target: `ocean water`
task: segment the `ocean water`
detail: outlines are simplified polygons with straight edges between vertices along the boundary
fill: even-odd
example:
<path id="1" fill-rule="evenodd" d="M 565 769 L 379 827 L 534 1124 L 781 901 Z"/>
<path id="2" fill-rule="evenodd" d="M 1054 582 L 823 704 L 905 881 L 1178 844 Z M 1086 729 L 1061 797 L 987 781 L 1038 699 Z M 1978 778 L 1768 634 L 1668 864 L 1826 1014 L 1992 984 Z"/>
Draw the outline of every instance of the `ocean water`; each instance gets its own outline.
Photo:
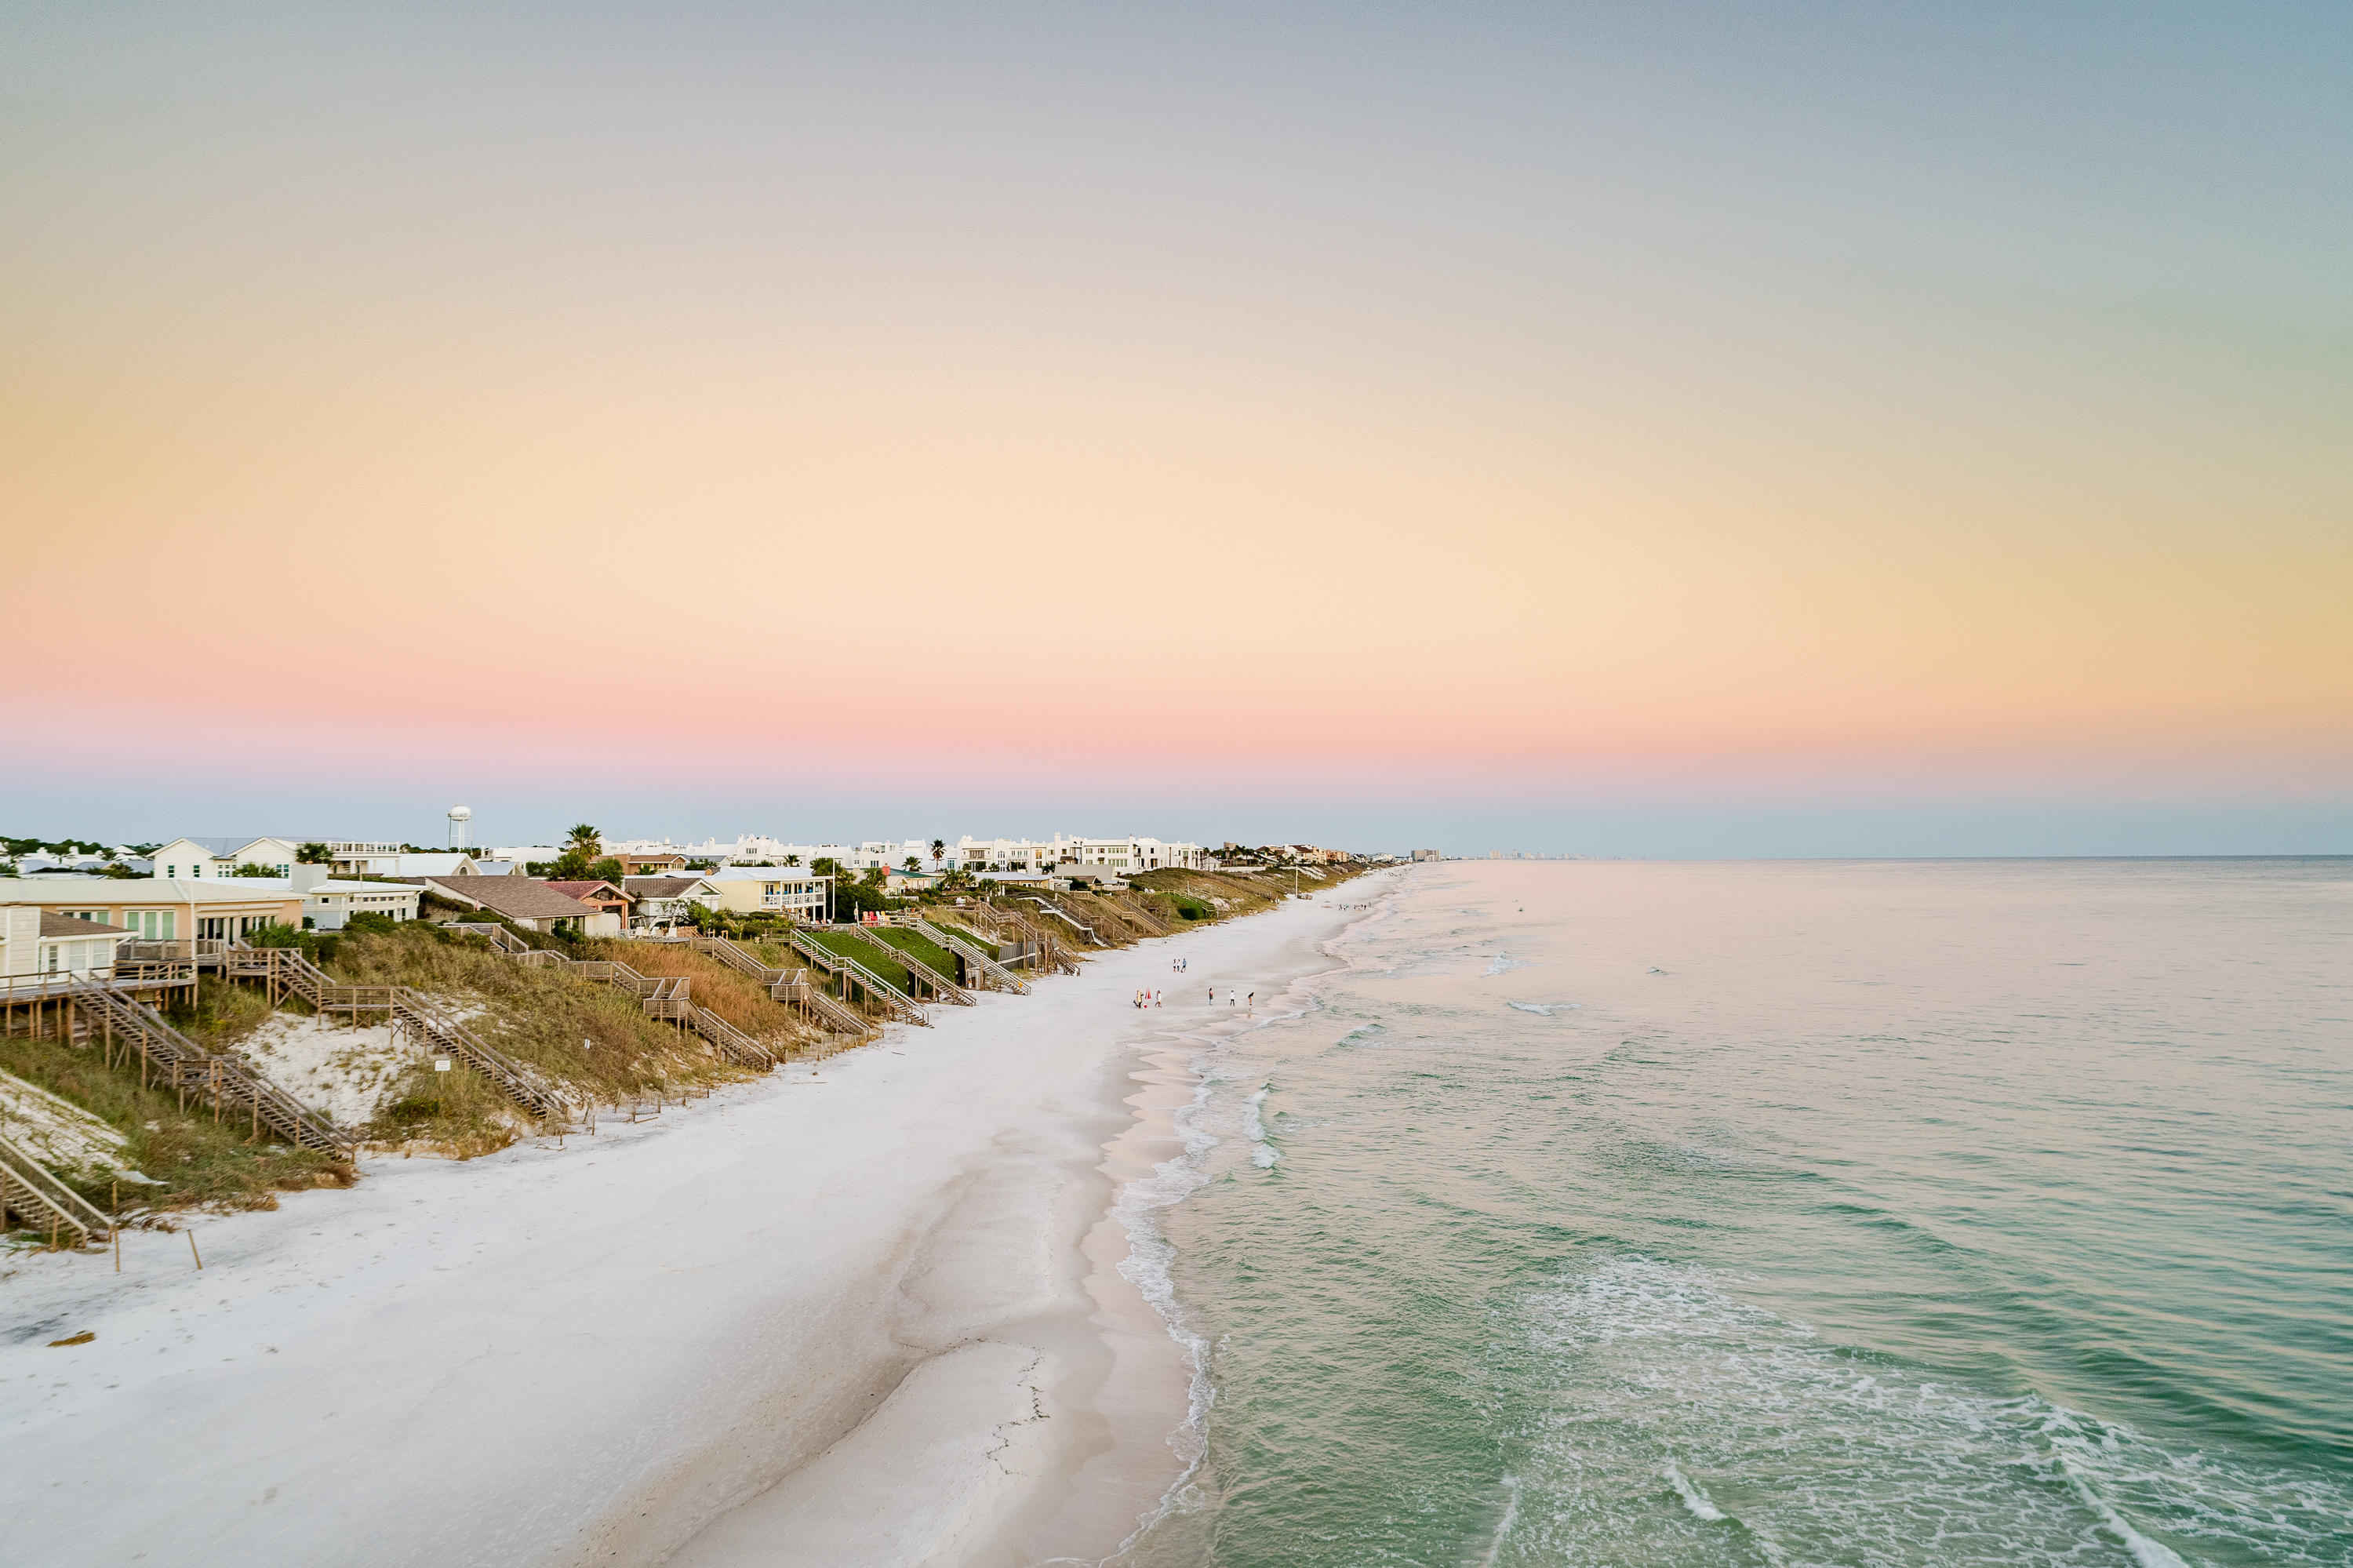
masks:
<path id="1" fill-rule="evenodd" d="M 1334 949 L 1348 967 L 1308 982 L 1249 1033 L 1188 1044 L 1200 1090 L 1182 1126 L 1190 1151 L 1132 1193 L 1133 1271 L 1198 1358 L 1189 1475 L 1119 1559 L 1138 1568 L 1263 1565 L 2353 1563 L 2353 862 L 2273 861 L 1725 863 L 1451 863 L 1417 868 Z"/>

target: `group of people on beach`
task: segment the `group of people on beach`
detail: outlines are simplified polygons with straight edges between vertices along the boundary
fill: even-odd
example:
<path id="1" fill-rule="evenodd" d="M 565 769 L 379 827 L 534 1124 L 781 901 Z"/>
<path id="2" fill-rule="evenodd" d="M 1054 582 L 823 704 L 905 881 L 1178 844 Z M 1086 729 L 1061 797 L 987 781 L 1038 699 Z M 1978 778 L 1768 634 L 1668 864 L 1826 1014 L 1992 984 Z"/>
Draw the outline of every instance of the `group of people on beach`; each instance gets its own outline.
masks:
<path id="1" fill-rule="evenodd" d="M 1139 1009 L 1162 1006 L 1162 992 L 1155 991 L 1139 991 L 1134 995 L 1132 1005 Z"/>
<path id="2" fill-rule="evenodd" d="M 1254 991 L 1247 992 L 1245 997 L 1238 998 L 1229 989 L 1229 1005 L 1243 1005 L 1246 1012 L 1254 1011 Z M 1214 1006 L 1215 1001 L 1215 989 L 1213 985 L 1208 989 L 1208 1000 Z"/>

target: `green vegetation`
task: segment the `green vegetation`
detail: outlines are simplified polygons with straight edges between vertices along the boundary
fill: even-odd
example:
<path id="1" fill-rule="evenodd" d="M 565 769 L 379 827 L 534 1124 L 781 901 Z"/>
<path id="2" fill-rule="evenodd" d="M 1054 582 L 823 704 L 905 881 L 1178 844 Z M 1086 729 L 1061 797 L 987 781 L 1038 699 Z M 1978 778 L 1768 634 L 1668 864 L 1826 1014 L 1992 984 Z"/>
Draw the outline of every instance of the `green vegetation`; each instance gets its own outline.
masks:
<path id="1" fill-rule="evenodd" d="M 179 991 L 175 1002 L 164 1010 L 164 1016 L 173 1026 L 202 1048 L 216 1053 L 231 1052 L 272 1012 L 266 994 L 257 988 L 237 985 L 212 976 L 200 976 L 194 997 Z"/>
<path id="2" fill-rule="evenodd" d="M 802 927 L 802 934 L 831 952 L 855 959 L 902 994 L 913 996 L 915 990 L 902 961 L 896 961 L 873 945 L 855 936 L 820 927 Z"/>
<path id="3" fill-rule="evenodd" d="M 599 829 L 584 821 L 572 829 L 558 858 L 545 874 L 555 880 L 584 881 L 604 878 L 597 866 L 605 859 Z M 618 863 L 613 863 L 617 873 Z M 535 864 L 533 874 L 538 874 Z"/>
<path id="4" fill-rule="evenodd" d="M 951 983 L 956 981 L 960 967 L 955 955 L 919 932 L 902 927 L 869 927 L 873 936 L 913 958 Z"/>

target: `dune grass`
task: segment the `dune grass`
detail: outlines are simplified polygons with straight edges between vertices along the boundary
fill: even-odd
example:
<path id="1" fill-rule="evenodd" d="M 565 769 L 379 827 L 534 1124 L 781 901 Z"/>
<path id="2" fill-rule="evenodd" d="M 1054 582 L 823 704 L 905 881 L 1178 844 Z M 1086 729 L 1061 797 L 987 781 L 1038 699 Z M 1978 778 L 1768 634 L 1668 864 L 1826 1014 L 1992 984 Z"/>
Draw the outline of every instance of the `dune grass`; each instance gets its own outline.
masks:
<path id="1" fill-rule="evenodd" d="M 691 1000 L 718 1014 L 730 1024 L 776 1050 L 797 1049 L 814 1042 L 817 1036 L 786 1004 L 776 1001 L 754 978 L 681 943 L 599 939 L 584 945 L 583 956 L 618 961 L 648 976 L 678 976 L 689 979 Z"/>
<path id="2" fill-rule="evenodd" d="M 336 953 L 332 973 L 347 982 L 403 984 L 434 994 L 457 1008 L 485 1041 L 571 1092 L 607 1106 L 752 1076 L 698 1037 L 645 1015 L 638 999 L 617 987 L 579 978 L 563 970 L 526 967 L 494 951 L 480 938 L 437 931 L 426 922 L 409 922 L 392 933 L 347 936 Z M 493 1085 L 461 1068 L 439 1075 L 422 1055 L 386 1099 L 387 1108 L 373 1131 L 381 1138 L 420 1138 L 459 1155 L 484 1152 L 512 1139 L 523 1119 Z M 694 998 L 728 1017 L 720 1001 L 737 1006 L 716 980 L 707 999 L 699 975 Z M 643 973 L 646 952 L 633 947 L 620 956 Z"/>
<path id="3" fill-rule="evenodd" d="M 231 1109 L 217 1117 L 191 1093 L 184 1107 L 178 1090 L 142 1086 L 135 1057 L 126 1065 L 108 1067 L 100 1052 L 54 1039 L 0 1038 L 0 1067 L 90 1111 L 127 1136 L 121 1160 L 162 1186 L 121 1184 L 126 1213 L 135 1206 L 163 1213 L 201 1205 L 231 1210 L 275 1209 L 280 1192 L 344 1185 L 355 1179 L 350 1163 L 325 1152 L 279 1145 L 266 1124 L 254 1139 L 250 1120 Z M 103 1211 L 111 1202 L 106 1181 L 68 1181 Z"/>

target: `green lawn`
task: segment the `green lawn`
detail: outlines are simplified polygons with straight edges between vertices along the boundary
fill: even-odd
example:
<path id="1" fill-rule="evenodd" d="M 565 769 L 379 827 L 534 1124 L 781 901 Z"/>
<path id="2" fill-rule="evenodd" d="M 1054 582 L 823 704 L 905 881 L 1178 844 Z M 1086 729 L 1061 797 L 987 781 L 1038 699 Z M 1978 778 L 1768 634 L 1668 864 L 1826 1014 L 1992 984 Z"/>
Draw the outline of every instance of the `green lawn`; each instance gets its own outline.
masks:
<path id="1" fill-rule="evenodd" d="M 913 983 L 908 975 L 903 962 L 897 962 L 872 944 L 849 933 L 830 931 L 822 927 L 806 927 L 801 934 L 830 951 L 856 960 L 904 995 L 913 996 Z"/>
<path id="2" fill-rule="evenodd" d="M 918 931 L 896 927 L 874 927 L 872 934 L 913 958 L 951 983 L 957 982 L 959 965 L 955 955 Z"/>

